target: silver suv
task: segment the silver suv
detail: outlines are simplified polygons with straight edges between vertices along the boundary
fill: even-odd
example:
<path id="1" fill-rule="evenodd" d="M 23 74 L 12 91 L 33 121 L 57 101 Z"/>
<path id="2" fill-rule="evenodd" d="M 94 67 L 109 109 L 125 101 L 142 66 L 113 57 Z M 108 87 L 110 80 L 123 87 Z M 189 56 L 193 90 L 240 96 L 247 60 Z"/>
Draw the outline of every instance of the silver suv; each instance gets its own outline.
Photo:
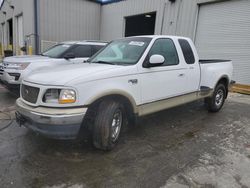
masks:
<path id="1" fill-rule="evenodd" d="M 19 56 L 7 57 L 3 59 L 3 63 L 0 67 L 0 78 L 4 86 L 10 90 L 19 90 L 20 85 L 23 78 L 32 72 L 37 71 L 42 69 L 48 70 L 54 67 L 62 65 L 74 64 L 78 64 L 83 62 L 93 55 L 107 44 L 106 42 L 94 41 L 71 41 L 69 42 L 63 42 L 56 45 L 39 55 L 35 55 L 29 56 L 30 55 Z"/>

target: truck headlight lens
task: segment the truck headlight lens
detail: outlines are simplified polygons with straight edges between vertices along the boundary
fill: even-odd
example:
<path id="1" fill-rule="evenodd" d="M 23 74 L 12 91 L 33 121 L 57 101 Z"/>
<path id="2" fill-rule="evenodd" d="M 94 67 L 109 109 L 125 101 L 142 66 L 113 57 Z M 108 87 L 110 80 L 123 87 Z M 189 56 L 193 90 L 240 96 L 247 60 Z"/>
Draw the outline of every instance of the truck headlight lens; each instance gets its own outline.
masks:
<path id="1" fill-rule="evenodd" d="M 73 103 L 76 101 L 76 94 L 74 90 L 68 89 L 62 89 L 60 93 L 59 102 L 60 104 L 64 104 Z"/>
<path id="2" fill-rule="evenodd" d="M 65 104 L 74 103 L 76 100 L 76 94 L 74 90 L 70 89 L 48 89 L 45 94 L 43 98 L 43 102 L 48 103 Z"/>
<path id="3" fill-rule="evenodd" d="M 43 98 L 43 102 L 48 103 L 56 103 L 58 104 L 59 97 L 60 93 L 60 89 L 48 89 L 45 94 Z"/>

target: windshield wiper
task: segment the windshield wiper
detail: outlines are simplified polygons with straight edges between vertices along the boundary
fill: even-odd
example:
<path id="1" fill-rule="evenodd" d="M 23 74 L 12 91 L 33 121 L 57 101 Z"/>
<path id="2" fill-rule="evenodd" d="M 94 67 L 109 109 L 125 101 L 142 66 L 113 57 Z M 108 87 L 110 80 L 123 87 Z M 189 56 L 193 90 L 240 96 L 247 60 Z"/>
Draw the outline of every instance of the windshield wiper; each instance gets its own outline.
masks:
<path id="1" fill-rule="evenodd" d="M 88 59 L 86 60 L 84 60 L 83 63 L 90 63 L 90 60 Z"/>
<path id="2" fill-rule="evenodd" d="M 112 65 L 116 65 L 116 64 L 112 62 L 101 61 L 97 61 L 95 62 L 90 62 L 93 63 L 106 64 Z"/>
<path id="3" fill-rule="evenodd" d="M 38 54 L 41 56 L 48 57 L 48 56 L 43 54 L 43 53 Z"/>

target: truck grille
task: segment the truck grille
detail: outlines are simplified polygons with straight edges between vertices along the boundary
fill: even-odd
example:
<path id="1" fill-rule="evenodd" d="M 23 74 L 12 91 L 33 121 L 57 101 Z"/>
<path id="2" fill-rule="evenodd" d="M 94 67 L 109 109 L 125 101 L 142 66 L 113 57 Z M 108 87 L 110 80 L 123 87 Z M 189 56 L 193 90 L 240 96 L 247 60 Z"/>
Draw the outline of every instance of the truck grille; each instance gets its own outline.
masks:
<path id="1" fill-rule="evenodd" d="M 40 89 L 35 87 L 29 86 L 23 84 L 21 87 L 21 94 L 23 99 L 31 103 L 35 104 L 37 101 L 37 100 L 39 93 Z"/>
<path id="2" fill-rule="evenodd" d="M 3 73 L 3 66 L 4 65 L 0 64 L 0 75 L 4 74 Z"/>

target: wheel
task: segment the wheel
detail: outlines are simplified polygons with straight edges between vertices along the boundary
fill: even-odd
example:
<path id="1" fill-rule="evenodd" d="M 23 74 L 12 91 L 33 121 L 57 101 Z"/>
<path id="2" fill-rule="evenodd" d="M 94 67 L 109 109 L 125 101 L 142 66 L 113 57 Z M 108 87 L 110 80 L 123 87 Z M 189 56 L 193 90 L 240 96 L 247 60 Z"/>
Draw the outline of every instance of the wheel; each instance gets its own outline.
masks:
<path id="1" fill-rule="evenodd" d="M 119 103 L 118 101 L 110 100 L 105 100 L 100 103 L 95 120 L 94 119 L 93 140 L 93 144 L 96 148 L 104 150 L 112 150 L 118 142 L 121 130 L 124 123 L 125 117 L 125 110 L 123 104 Z"/>
<path id="2" fill-rule="evenodd" d="M 219 83 L 216 87 L 215 89 L 212 97 L 208 98 L 205 99 L 205 103 L 207 104 L 208 110 L 208 111 L 213 112 L 218 112 L 222 107 L 225 101 L 226 97 L 226 88 L 224 84 Z"/>

